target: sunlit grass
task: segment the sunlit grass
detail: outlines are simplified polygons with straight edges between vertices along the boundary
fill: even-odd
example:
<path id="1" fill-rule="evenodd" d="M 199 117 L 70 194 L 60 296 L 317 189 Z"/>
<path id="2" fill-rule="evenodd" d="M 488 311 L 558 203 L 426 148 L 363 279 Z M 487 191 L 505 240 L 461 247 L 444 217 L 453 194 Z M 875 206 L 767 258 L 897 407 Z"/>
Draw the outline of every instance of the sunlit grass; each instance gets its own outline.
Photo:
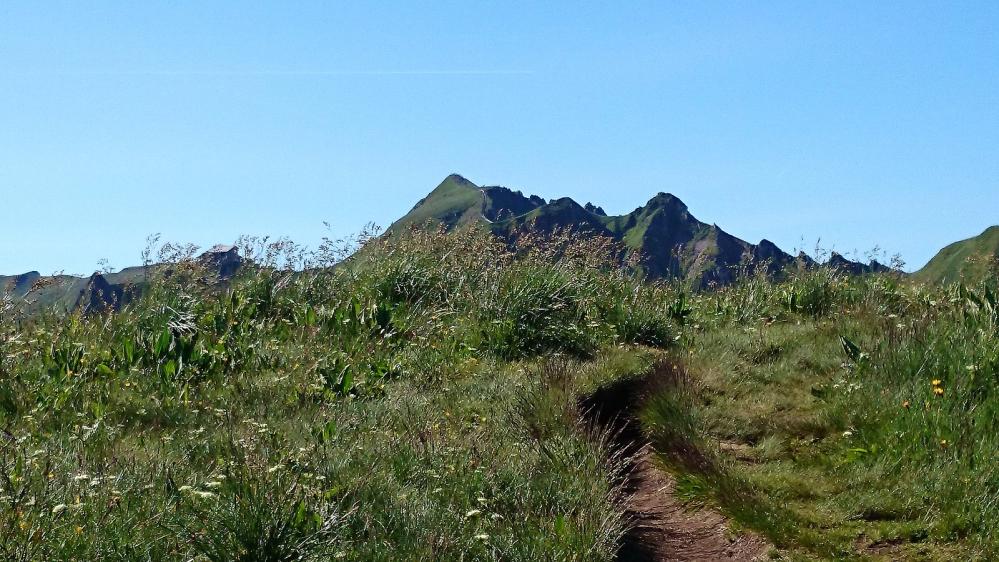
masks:
<path id="1" fill-rule="evenodd" d="M 664 456 L 676 470 L 698 472 L 709 486 L 691 488 L 747 525 L 763 530 L 792 557 L 861 558 L 989 559 L 996 554 L 999 513 L 999 473 L 994 462 L 997 449 L 996 380 L 999 355 L 996 298 L 989 284 L 973 288 L 936 289 L 907 284 L 890 275 L 850 279 L 823 274 L 806 274 L 778 283 L 755 279 L 694 299 L 694 331 L 683 338 L 689 347 L 681 356 L 690 380 L 647 408 L 648 428 L 654 439 L 665 440 L 664 450 L 677 451 L 672 442 L 682 440 L 710 461 L 706 467 L 692 467 Z M 820 298 L 821 306 L 803 305 L 800 294 Z"/>
<path id="2" fill-rule="evenodd" d="M 8 300 L 0 308 L 0 551 L 2 559 L 239 560 L 420 559 L 613 560 L 626 526 L 621 514 L 619 460 L 609 453 L 606 434 L 579 421 L 579 398 L 626 375 L 660 379 L 638 415 L 663 464 L 678 475 L 678 494 L 691 505 L 716 506 L 742 526 L 763 532 L 788 559 L 990 559 L 999 550 L 999 400 L 999 305 L 991 284 L 928 289 L 890 274 L 849 279 L 824 269 L 792 273 L 778 280 L 755 276 L 730 286 L 692 294 L 679 283 L 642 281 L 620 265 L 620 249 L 606 241 L 560 235 L 523 235 L 515 248 L 473 229 L 453 233 L 414 231 L 306 253 L 286 241 L 250 243 L 252 266 L 222 283 L 184 254 L 143 282 L 143 296 L 116 313 L 21 316 Z"/>
<path id="3" fill-rule="evenodd" d="M 514 255 L 488 235 L 471 231 L 455 236 L 433 231 L 370 241 L 346 262 L 315 254 L 302 261 L 289 244 L 265 245 L 239 277 L 223 284 L 201 282 L 209 274 L 183 258 L 169 275 L 150 280 L 143 297 L 114 314 L 20 317 L 4 308 L 0 385 L 0 556 L 5 560 L 69 559 L 230 560 L 431 559 L 612 560 L 625 525 L 617 502 L 615 467 L 602 439 L 577 422 L 577 397 L 604 381 L 648 366 L 643 353 L 623 347 L 632 343 L 672 343 L 671 287 L 646 287 L 601 259 L 603 248 L 565 238 L 537 240 L 529 253 Z"/>

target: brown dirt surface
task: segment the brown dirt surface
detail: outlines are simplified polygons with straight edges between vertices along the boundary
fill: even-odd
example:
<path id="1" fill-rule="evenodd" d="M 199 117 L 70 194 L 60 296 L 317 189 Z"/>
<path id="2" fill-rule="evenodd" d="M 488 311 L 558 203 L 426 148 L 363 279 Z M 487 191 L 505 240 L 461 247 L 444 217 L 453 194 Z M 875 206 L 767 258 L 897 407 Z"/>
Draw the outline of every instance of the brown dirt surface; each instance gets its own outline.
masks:
<path id="1" fill-rule="evenodd" d="M 676 479 L 656 463 L 654 451 L 644 439 L 637 423 L 630 414 L 640 403 L 649 386 L 647 379 L 631 379 L 602 389 L 581 401 L 581 412 L 590 423 L 613 432 L 615 453 L 627 459 L 624 473 L 622 506 L 631 524 L 618 555 L 618 560 L 624 562 L 693 561 L 752 561 L 766 559 L 772 547 L 763 537 L 751 532 L 734 532 L 727 517 L 710 508 L 688 506 L 676 496 Z"/>

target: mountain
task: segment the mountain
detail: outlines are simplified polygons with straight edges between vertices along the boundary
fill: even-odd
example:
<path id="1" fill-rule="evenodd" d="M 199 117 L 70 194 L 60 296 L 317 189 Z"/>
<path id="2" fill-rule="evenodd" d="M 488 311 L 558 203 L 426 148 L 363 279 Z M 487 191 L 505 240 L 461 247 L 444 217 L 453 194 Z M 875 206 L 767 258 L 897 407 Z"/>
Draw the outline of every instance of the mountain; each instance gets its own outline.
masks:
<path id="1" fill-rule="evenodd" d="M 0 294 L 7 293 L 28 312 L 54 308 L 61 311 L 79 310 L 86 314 L 117 308 L 135 298 L 141 291 L 149 273 L 168 273 L 174 266 L 170 264 L 153 264 L 147 267 L 129 267 L 113 273 L 94 273 L 88 277 L 61 275 L 43 276 L 37 271 L 11 276 L 0 276 Z M 218 245 L 206 251 L 197 258 L 199 263 L 222 280 L 234 275 L 244 262 L 235 246 Z"/>
<path id="2" fill-rule="evenodd" d="M 410 212 L 392 225 L 389 230 L 395 230 L 414 225 L 420 226 L 428 222 L 440 223 L 449 229 L 462 224 L 484 221 L 490 223 L 522 215 L 546 205 L 546 201 L 536 196 L 525 197 L 521 192 L 497 186 L 481 188 L 459 175 L 451 174 L 429 194 L 418 202 Z"/>
<path id="3" fill-rule="evenodd" d="M 879 273 L 891 271 L 891 267 L 884 265 L 873 259 L 867 264 L 850 260 L 846 258 L 837 252 L 833 251 L 825 265 L 846 274 L 857 275 L 861 275 L 873 273 Z"/>
<path id="4" fill-rule="evenodd" d="M 732 235 L 716 225 L 702 222 L 691 214 L 686 204 L 672 194 L 658 193 L 645 204 L 624 215 L 609 215 L 600 207 L 588 201 L 584 206 L 567 197 L 548 200 L 500 186 L 479 186 L 458 174 L 447 177 L 409 212 L 390 226 L 387 233 L 435 223 L 450 229 L 465 225 L 475 225 L 488 229 L 512 242 L 527 229 L 546 231 L 566 229 L 600 235 L 619 241 L 629 250 L 641 255 L 640 270 L 652 278 L 682 278 L 700 287 L 733 282 L 740 274 L 762 271 L 773 274 L 788 268 L 806 268 L 818 265 L 805 254 L 790 255 L 766 239 L 753 244 Z M 155 264 L 148 267 L 130 267 L 114 273 L 96 273 L 86 277 L 67 275 L 43 276 L 36 271 L 10 276 L 0 276 L 0 294 L 8 293 L 28 311 L 53 308 L 66 311 L 79 310 L 87 313 L 119 307 L 140 293 L 149 272 L 170 272 L 172 264 Z M 977 238 L 955 244 L 944 249 L 919 275 L 929 278 L 954 276 L 965 270 L 976 271 L 986 266 L 967 264 L 967 256 L 996 256 L 999 252 L 999 227 L 993 227 Z M 201 265 L 222 279 L 230 278 L 245 264 L 236 247 L 219 245 L 210 249 L 197 258 Z M 826 265 L 845 273 L 860 274 L 885 271 L 889 268 L 874 261 L 864 265 L 834 253 Z"/>
<path id="5" fill-rule="evenodd" d="M 89 278 L 66 275 L 41 276 L 37 271 L 27 273 L 13 276 L 0 276 L 0 294 L 7 292 L 16 301 L 24 301 L 29 303 L 29 308 L 46 308 L 54 306 L 60 309 L 72 309 L 83 294 Z"/>
<path id="6" fill-rule="evenodd" d="M 914 275 L 916 279 L 929 283 L 951 283 L 962 280 L 974 282 L 994 273 L 999 265 L 999 225 L 988 228 L 977 236 L 948 245 L 941 250 L 921 269 Z"/>
<path id="7" fill-rule="evenodd" d="M 413 226 L 436 223 L 449 229 L 468 224 L 483 226 L 508 239 L 516 238 L 516 233 L 528 228 L 549 231 L 558 228 L 567 228 L 614 238 L 642 256 L 641 268 L 652 278 L 685 278 L 700 286 L 730 283 L 742 272 L 765 271 L 772 273 L 791 267 L 810 267 L 816 264 L 806 255 L 791 256 L 766 239 L 753 244 L 733 236 L 716 225 L 702 222 L 691 214 L 686 204 L 672 194 L 659 193 L 642 206 L 625 215 L 609 216 L 601 208 L 590 203 L 581 205 L 570 198 L 547 200 L 498 186 L 478 186 L 460 175 L 451 174 L 406 215 L 389 227 L 389 233 Z M 829 265 L 845 272 L 860 274 L 888 269 L 875 262 L 868 264 L 853 262 L 835 253 Z"/>

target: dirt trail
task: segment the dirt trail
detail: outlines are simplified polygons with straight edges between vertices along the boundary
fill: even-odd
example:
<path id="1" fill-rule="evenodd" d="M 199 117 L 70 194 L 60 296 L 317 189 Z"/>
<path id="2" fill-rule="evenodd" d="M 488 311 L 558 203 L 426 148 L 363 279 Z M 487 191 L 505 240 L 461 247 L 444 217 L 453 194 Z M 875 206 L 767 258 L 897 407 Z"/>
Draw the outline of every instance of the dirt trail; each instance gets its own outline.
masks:
<path id="1" fill-rule="evenodd" d="M 582 411 L 590 422 L 613 430 L 616 452 L 627 459 L 624 508 L 632 524 L 617 558 L 621 562 L 698 561 L 714 561 L 718 560 L 747 561 L 766 559 L 771 546 L 760 536 L 750 533 L 737 534 L 731 531 L 726 517 L 714 510 L 703 508 L 690 509 L 675 497 L 676 482 L 672 475 L 657 466 L 651 448 L 644 440 L 637 423 L 630 415 L 644 397 L 650 385 L 648 378 L 625 381 L 602 389 L 581 402 Z"/>

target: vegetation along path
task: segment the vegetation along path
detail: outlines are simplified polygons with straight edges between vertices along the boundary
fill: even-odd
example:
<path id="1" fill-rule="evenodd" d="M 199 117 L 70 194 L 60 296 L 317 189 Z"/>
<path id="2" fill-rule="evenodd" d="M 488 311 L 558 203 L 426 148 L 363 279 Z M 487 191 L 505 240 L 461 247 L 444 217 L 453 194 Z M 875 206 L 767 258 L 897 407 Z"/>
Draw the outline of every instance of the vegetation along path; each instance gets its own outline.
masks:
<path id="1" fill-rule="evenodd" d="M 668 378 L 673 368 L 670 364 L 660 364 L 646 376 L 622 380 L 604 387 L 582 400 L 581 408 L 588 422 L 612 432 L 614 453 L 627 460 L 623 486 L 625 492 L 624 509 L 632 524 L 623 542 L 618 558 L 622 561 L 672 561 L 759 560 L 765 558 L 771 546 L 757 534 L 733 532 L 727 517 L 716 511 L 702 506 L 692 507 L 676 496 L 677 480 L 657 463 L 655 451 L 644 436 L 637 418 L 637 412 L 648 393 Z"/>

